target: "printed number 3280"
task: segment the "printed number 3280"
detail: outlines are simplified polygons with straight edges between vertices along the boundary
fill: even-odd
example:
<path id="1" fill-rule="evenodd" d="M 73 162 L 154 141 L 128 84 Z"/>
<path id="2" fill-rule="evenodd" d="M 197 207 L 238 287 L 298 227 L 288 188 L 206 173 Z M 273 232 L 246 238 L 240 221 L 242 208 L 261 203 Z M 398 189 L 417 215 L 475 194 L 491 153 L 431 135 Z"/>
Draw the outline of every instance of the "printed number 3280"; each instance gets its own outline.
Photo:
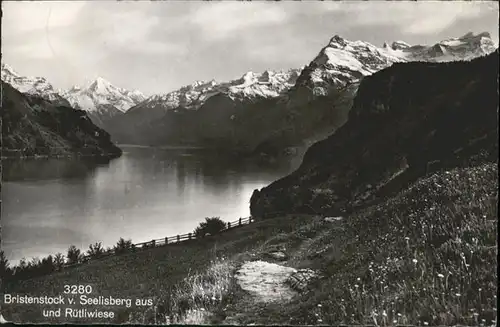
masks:
<path id="1" fill-rule="evenodd" d="M 90 285 L 64 285 L 64 293 L 67 294 L 88 294 L 92 293 L 92 286 Z"/>

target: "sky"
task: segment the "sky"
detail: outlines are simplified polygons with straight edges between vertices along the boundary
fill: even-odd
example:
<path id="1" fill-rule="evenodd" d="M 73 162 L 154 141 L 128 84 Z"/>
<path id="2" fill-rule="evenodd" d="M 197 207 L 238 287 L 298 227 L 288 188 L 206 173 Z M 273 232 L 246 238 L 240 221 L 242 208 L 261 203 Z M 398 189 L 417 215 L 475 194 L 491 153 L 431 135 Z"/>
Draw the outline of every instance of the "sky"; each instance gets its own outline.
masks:
<path id="1" fill-rule="evenodd" d="M 147 95 L 169 92 L 198 80 L 210 80 L 225 81 L 241 77 L 246 71 L 284 70 L 301 67 L 309 63 L 335 34 L 350 40 L 364 40 L 380 47 L 386 41 L 402 40 L 411 44 L 432 44 L 444 39 L 461 36 L 470 31 L 476 33 L 487 31 L 498 45 L 498 6 L 497 2 L 426 1 L 398 2 L 374 1 L 367 2 L 287 1 L 282 2 L 190 1 L 119 2 L 113 1 L 47 1 L 39 2 L 3 1 L 2 6 L 2 60 L 23 76 L 43 76 L 57 88 L 68 88 L 74 85 L 85 85 L 100 76 L 119 87 L 139 90 Z"/>

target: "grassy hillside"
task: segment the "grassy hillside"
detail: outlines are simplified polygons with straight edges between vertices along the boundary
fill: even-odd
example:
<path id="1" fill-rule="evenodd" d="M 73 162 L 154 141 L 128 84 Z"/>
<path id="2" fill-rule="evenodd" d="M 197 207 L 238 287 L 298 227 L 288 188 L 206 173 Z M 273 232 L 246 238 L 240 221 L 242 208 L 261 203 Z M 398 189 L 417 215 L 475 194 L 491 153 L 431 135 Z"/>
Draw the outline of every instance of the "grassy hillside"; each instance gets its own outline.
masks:
<path id="1" fill-rule="evenodd" d="M 64 284 L 91 284 L 97 295 L 111 295 L 115 297 L 152 298 L 155 305 L 150 307 L 110 309 L 117 313 L 116 322 L 154 323 L 179 322 L 224 324 L 365 324 L 388 325 L 414 324 L 419 325 L 492 324 L 496 317 L 496 236 L 498 188 L 496 163 L 443 171 L 420 180 L 386 201 L 353 213 L 342 220 L 330 222 L 319 216 L 291 215 L 258 222 L 201 240 L 95 261 L 78 268 L 8 286 L 6 293 L 60 295 Z M 235 281 L 235 272 L 246 261 L 259 259 L 300 269 L 307 268 L 318 272 L 319 277 L 310 281 L 289 303 L 262 303 L 254 301 Z M 2 305 L 2 313 L 7 320 L 40 322 L 40 306 Z M 268 254 L 278 249 L 286 254 L 286 261 L 279 262 Z"/>

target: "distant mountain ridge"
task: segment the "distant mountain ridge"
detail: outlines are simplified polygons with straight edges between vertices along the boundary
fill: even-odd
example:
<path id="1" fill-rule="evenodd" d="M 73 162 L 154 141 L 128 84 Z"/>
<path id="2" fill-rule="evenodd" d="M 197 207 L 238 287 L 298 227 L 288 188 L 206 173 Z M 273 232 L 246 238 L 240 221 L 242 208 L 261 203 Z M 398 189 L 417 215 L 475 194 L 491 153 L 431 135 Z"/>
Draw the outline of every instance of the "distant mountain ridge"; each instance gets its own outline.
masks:
<path id="1" fill-rule="evenodd" d="M 221 83 L 214 81 L 194 83 L 163 95 L 154 95 L 122 115 L 112 119 L 106 127 L 114 138 L 121 143 L 135 143 L 153 145 L 172 144 L 183 144 L 226 147 L 230 151 L 266 152 L 271 149 L 290 146 L 303 139 L 325 134 L 327 130 L 333 131 L 347 120 L 347 114 L 358 85 L 362 79 L 396 63 L 415 61 L 437 62 L 469 59 L 494 51 L 494 43 L 488 33 L 473 34 L 469 33 L 461 37 L 444 40 L 429 46 L 412 46 L 402 41 L 394 41 L 391 46 L 378 47 L 363 41 L 349 41 L 335 34 L 307 66 L 285 72 L 247 73 L 237 80 Z"/>
<path id="2" fill-rule="evenodd" d="M 303 138 L 314 138 L 315 133 L 323 136 L 328 130 L 332 132 L 346 121 L 348 112 L 360 81 L 367 76 L 397 63 L 415 61 L 438 62 L 444 61 L 467 60 L 493 52 L 496 46 L 488 32 L 478 34 L 468 33 L 460 37 L 447 39 L 432 45 L 410 45 L 403 41 L 397 41 L 378 47 L 363 41 L 349 41 L 336 34 L 308 65 L 300 68 L 277 72 L 269 70 L 262 73 L 247 72 L 240 78 L 226 82 L 208 81 L 197 81 L 171 92 L 153 95 L 147 98 L 139 91 L 130 91 L 116 87 L 102 78 L 97 79 L 85 88 L 75 87 L 65 91 L 56 91 L 42 83 L 29 86 L 29 79 L 18 76 L 13 86 L 22 91 L 33 90 L 46 99 L 59 97 L 73 106 L 87 111 L 94 123 L 109 131 L 115 141 L 122 143 L 154 145 L 179 144 L 221 146 L 240 150 L 260 152 L 263 148 L 277 148 L 293 144 Z M 2 80 L 5 75 L 2 68 Z"/>
<path id="3" fill-rule="evenodd" d="M 278 97 L 286 93 L 295 83 L 302 69 L 291 69 L 287 71 L 275 71 L 267 70 L 262 73 L 247 72 L 241 78 L 225 82 L 218 82 L 214 80 L 208 81 L 197 81 L 192 84 L 184 86 L 177 90 L 163 94 L 154 95 L 147 99 L 141 104 L 141 108 L 150 108 L 162 106 L 164 110 L 174 109 L 181 107 L 187 109 L 198 109 L 210 98 L 215 95 L 224 95 L 234 101 L 240 101 L 271 98 Z"/>
<path id="4" fill-rule="evenodd" d="M 39 96 L 60 105 L 69 106 L 87 111 L 91 119 L 97 124 L 102 127 L 106 121 L 116 115 L 122 114 L 129 109 L 147 99 L 142 93 L 136 90 L 132 91 L 117 87 L 113 85 L 102 77 L 99 77 L 85 87 L 75 86 L 68 90 L 55 89 L 44 77 L 26 77 L 19 74 L 9 65 L 2 63 L 1 70 L 1 75 L 2 81 L 6 82 L 22 93 Z"/>

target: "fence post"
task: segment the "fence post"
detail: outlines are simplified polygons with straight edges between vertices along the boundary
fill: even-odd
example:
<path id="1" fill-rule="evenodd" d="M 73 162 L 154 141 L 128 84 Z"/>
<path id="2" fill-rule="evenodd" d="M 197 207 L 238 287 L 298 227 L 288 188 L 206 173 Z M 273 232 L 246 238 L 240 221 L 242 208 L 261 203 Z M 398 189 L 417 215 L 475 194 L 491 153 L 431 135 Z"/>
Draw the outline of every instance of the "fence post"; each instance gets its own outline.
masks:
<path id="1" fill-rule="evenodd" d="M 242 223 L 242 219 L 240 216 L 239 220 L 239 224 L 241 227 Z"/>
<path id="2" fill-rule="evenodd" d="M 152 240 L 151 243 L 152 243 L 152 247 L 155 247 L 155 243 L 156 244 L 155 240 Z"/>
<path id="3" fill-rule="evenodd" d="M 189 241 L 190 239 L 191 241 L 192 235 L 190 232 L 188 235 Z"/>
<path id="4" fill-rule="evenodd" d="M 228 229 L 232 228 L 231 227 L 231 223 L 230 222 L 226 223 L 228 224 Z"/>
<path id="5" fill-rule="evenodd" d="M 252 221 L 252 216 L 250 216 L 249 219 L 249 223 L 253 222 Z"/>
<path id="6" fill-rule="evenodd" d="M 180 235 L 177 235 L 177 242 L 180 242 Z"/>
<path id="7" fill-rule="evenodd" d="M 165 237 L 165 244 L 168 244 L 168 237 Z"/>

